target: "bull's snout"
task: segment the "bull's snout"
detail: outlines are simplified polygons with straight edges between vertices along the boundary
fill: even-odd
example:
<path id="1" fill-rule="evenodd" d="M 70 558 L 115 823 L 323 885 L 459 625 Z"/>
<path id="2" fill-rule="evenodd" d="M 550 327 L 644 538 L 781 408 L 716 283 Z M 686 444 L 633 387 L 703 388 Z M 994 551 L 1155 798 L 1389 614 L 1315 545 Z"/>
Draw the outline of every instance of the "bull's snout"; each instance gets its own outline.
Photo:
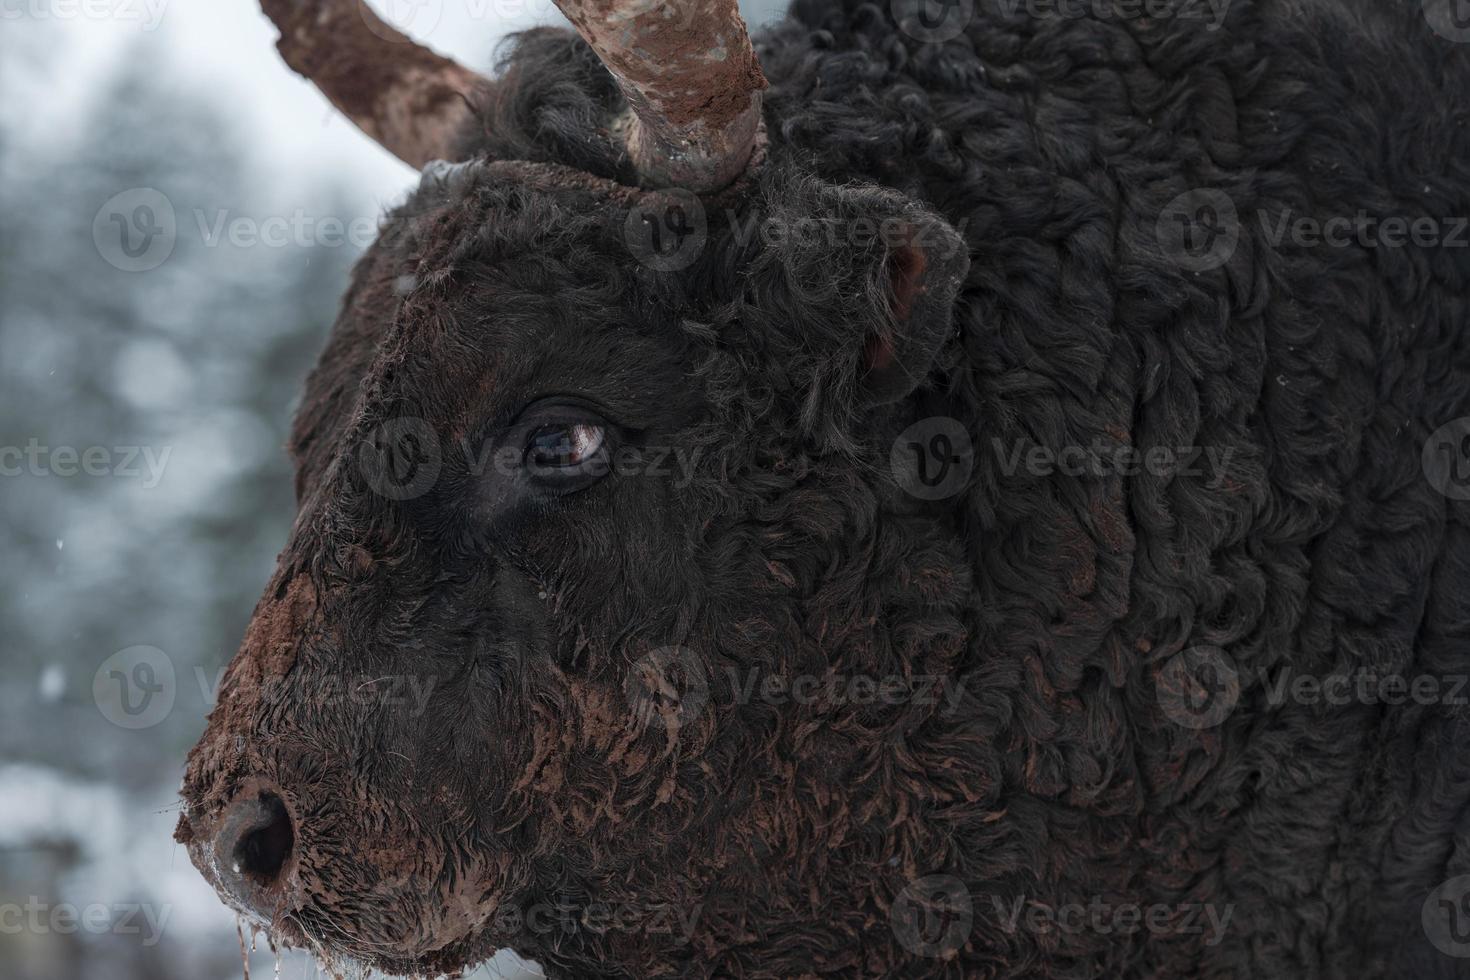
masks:
<path id="1" fill-rule="evenodd" d="M 212 844 L 219 884 L 247 909 L 269 921 L 280 905 L 284 890 L 281 886 L 296 843 L 296 835 L 290 815 L 280 795 L 266 788 L 255 788 L 239 795 L 221 814 Z"/>

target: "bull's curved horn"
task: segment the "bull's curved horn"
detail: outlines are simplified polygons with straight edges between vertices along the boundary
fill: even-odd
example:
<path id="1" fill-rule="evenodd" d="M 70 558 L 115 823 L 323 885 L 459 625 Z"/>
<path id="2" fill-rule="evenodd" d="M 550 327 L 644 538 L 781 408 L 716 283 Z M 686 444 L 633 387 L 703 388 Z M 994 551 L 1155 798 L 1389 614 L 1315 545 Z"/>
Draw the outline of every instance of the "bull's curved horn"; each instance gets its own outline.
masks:
<path id="1" fill-rule="evenodd" d="M 554 0 L 618 81 L 631 111 L 618 128 L 643 184 L 708 192 L 725 188 L 745 170 L 760 139 L 762 90 L 767 87 L 735 0 Z M 489 81 L 414 42 L 381 20 L 362 0 L 261 0 L 261 7 L 282 33 L 277 46 L 289 66 L 310 80 L 361 129 L 406 162 L 420 169 L 431 160 L 451 158 L 453 141 L 472 115 L 468 96 Z"/>
<path id="2" fill-rule="evenodd" d="M 341 112 L 381 145 L 415 168 L 451 156 L 453 141 L 472 114 L 468 97 L 486 82 L 483 77 L 414 42 L 381 20 L 362 0 L 261 0 L 261 8 L 281 32 L 277 46 L 287 65 L 313 82 Z"/>
<path id="3" fill-rule="evenodd" d="M 761 135 L 761 91 L 767 87 L 735 0 L 553 0 L 617 79 L 631 110 L 622 135 L 644 184 L 706 192 L 722 189 L 743 173 Z"/>

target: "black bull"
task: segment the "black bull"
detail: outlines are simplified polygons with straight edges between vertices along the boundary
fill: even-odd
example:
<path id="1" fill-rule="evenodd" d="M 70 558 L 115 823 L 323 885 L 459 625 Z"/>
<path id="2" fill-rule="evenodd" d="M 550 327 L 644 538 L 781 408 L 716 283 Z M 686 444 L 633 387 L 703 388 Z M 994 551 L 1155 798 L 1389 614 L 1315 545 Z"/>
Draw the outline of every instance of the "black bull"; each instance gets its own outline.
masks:
<path id="1" fill-rule="evenodd" d="M 1470 206 L 1470 48 L 1433 6 L 1235 2 L 1219 21 L 1090 7 L 1075 16 L 984 4 L 957 30 L 869 4 L 798 0 L 789 19 L 756 37 L 766 76 L 764 158 L 739 184 L 712 195 L 637 190 L 608 127 L 623 97 L 580 39 L 551 30 L 520 38 L 495 96 L 476 106 L 461 167 L 434 167 L 361 262 L 294 426 L 299 516 L 188 769 L 179 838 L 224 897 L 287 941 L 396 972 L 451 971 L 510 946 L 559 976 L 1465 976 L 1470 950 L 1470 775 L 1463 680 L 1470 667 L 1470 256 L 1453 240 Z"/>

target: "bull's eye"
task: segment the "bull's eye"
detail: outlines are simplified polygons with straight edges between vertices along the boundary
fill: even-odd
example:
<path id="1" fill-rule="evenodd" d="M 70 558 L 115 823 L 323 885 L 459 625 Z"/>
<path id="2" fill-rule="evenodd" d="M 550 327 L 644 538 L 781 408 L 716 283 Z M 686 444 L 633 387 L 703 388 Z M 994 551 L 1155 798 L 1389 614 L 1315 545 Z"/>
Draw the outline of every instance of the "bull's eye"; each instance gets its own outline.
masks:
<path id="1" fill-rule="evenodd" d="M 507 462 L 515 466 L 514 474 L 498 467 L 501 477 L 487 488 L 491 500 L 500 502 L 502 492 L 568 495 L 594 485 L 612 471 L 611 461 L 621 435 L 619 427 L 608 421 L 598 408 L 581 400 L 560 397 L 543 399 L 528 406 L 500 437 L 502 447 L 514 453 Z"/>
<path id="2" fill-rule="evenodd" d="M 605 443 L 605 432 L 602 426 L 590 424 L 553 424 L 540 427 L 531 433 L 525 454 L 525 464 L 535 470 L 556 470 L 582 467 L 599 459 Z"/>

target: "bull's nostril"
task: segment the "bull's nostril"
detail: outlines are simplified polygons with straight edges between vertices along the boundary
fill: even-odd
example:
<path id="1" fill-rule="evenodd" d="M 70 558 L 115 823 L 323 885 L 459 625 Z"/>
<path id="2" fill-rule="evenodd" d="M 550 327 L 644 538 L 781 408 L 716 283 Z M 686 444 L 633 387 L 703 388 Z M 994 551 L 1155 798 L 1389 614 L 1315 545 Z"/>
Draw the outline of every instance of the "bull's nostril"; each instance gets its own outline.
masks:
<path id="1" fill-rule="evenodd" d="M 271 887 L 279 877 L 294 848 L 295 834 L 287 808 L 279 795 L 260 789 L 236 800 L 227 810 L 216 838 L 215 850 L 227 887 L 244 901 L 253 902 L 258 889 Z"/>
<path id="2" fill-rule="evenodd" d="M 237 844 L 233 856 L 233 871 L 251 876 L 265 884 L 274 881 L 292 850 L 294 843 L 294 834 L 286 808 L 279 797 L 269 793 L 261 795 L 258 801 L 261 807 L 264 824 L 246 832 Z"/>

